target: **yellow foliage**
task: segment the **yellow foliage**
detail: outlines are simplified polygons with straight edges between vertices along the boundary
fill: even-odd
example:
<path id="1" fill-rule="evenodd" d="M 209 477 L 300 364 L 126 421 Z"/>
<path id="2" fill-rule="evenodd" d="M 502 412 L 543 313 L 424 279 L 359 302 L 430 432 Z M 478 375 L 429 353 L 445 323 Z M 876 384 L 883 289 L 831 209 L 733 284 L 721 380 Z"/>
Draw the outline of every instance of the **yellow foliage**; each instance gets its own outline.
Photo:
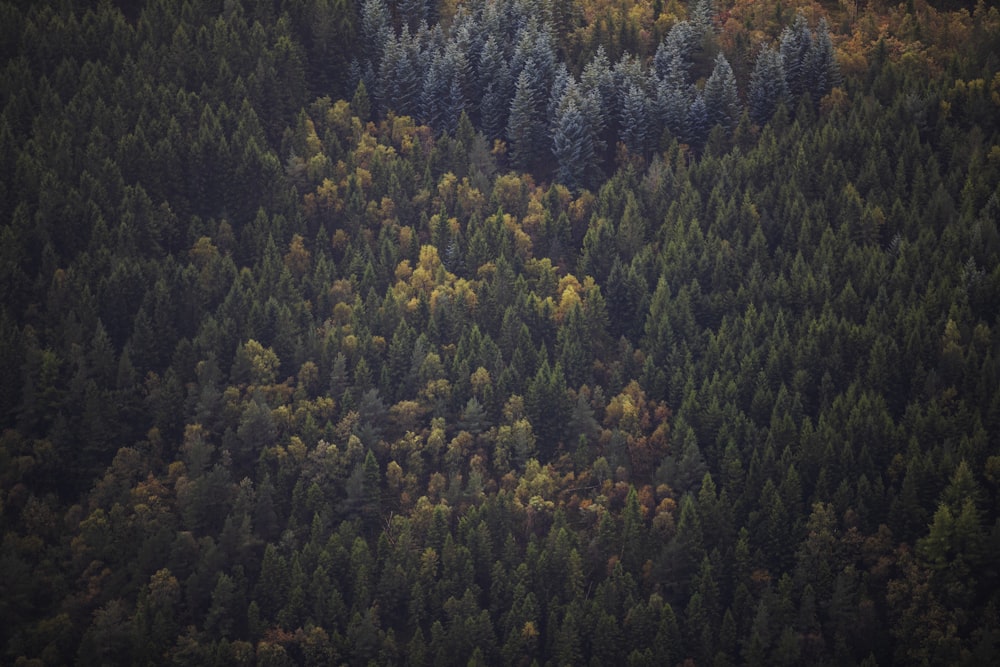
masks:
<path id="1" fill-rule="evenodd" d="M 409 280 L 412 275 L 413 270 L 408 259 L 404 259 L 397 265 L 394 276 L 398 282 L 405 282 Z"/>
<path id="2" fill-rule="evenodd" d="M 457 175 L 449 171 L 442 175 L 439 181 L 437 189 L 439 199 L 437 203 L 438 206 L 444 206 L 451 210 L 456 198 L 456 192 L 458 181 Z"/>
<path id="3" fill-rule="evenodd" d="M 436 247 L 432 245 L 423 245 L 420 250 L 418 263 L 419 267 L 423 268 L 432 273 L 442 264 L 438 255 L 438 251 Z"/>
<path id="4" fill-rule="evenodd" d="M 352 128 L 352 113 L 349 102 L 342 100 L 338 100 L 327 110 L 327 122 L 337 130 L 342 136 L 346 137 Z"/>
<path id="5" fill-rule="evenodd" d="M 561 324 L 565 318 L 572 310 L 574 306 L 582 304 L 578 291 L 568 284 L 561 292 L 559 305 L 555 313 L 555 318 L 556 322 Z"/>
<path id="6" fill-rule="evenodd" d="M 361 167 L 357 167 L 355 171 L 355 176 L 360 187 L 365 191 L 370 190 L 372 185 L 372 174 L 368 169 Z"/>
<path id="7" fill-rule="evenodd" d="M 380 202 L 378 210 L 378 216 L 379 220 L 383 225 L 390 224 L 394 224 L 398 223 L 396 216 L 396 204 L 392 199 L 387 196 L 383 196 Z"/>
<path id="8" fill-rule="evenodd" d="M 481 392 L 492 384 L 492 380 L 489 371 L 480 365 L 471 375 L 470 382 L 473 389 L 477 394 L 481 394 Z"/>
<path id="9" fill-rule="evenodd" d="M 297 463 L 301 463 L 305 459 L 307 452 L 307 448 L 299 436 L 292 436 L 289 443 L 286 448 L 289 454 L 294 458 Z"/>
<path id="10" fill-rule="evenodd" d="M 199 268 L 204 268 L 214 259 L 218 257 L 218 249 L 212 242 L 210 237 L 206 236 L 201 236 L 188 252 L 193 264 Z"/>
<path id="11" fill-rule="evenodd" d="M 295 277 L 301 279 L 309 270 L 311 262 L 311 254 L 305 247 L 303 237 L 299 234 L 294 234 L 289 246 L 289 250 L 284 257 L 284 264 Z"/>
<path id="12" fill-rule="evenodd" d="M 404 154 L 412 148 L 417 131 L 417 125 L 410 116 L 396 116 L 392 115 L 387 121 L 391 125 L 390 133 L 391 141 L 402 150 Z"/>
<path id="13" fill-rule="evenodd" d="M 305 140 L 306 150 L 306 155 L 300 156 L 308 159 L 322 153 L 323 148 L 322 143 L 317 133 L 312 119 L 307 118 L 305 122 L 306 134 Z"/>
<path id="14" fill-rule="evenodd" d="M 586 225 L 591 215 L 596 200 L 593 194 L 588 191 L 583 191 L 576 199 L 571 202 L 568 208 L 568 214 L 571 222 L 573 226 Z"/>
<path id="15" fill-rule="evenodd" d="M 556 487 L 550 466 L 542 467 L 538 461 L 532 458 L 527 461 L 524 472 L 519 481 L 515 492 L 516 498 L 523 503 L 528 502 L 535 497 L 546 500 L 550 499 L 555 492 Z"/>
<path id="16" fill-rule="evenodd" d="M 529 234 L 533 236 L 539 235 L 543 230 L 546 213 L 545 208 L 541 200 L 541 190 L 537 189 L 532 192 L 527 204 L 527 210 L 521 221 L 522 228 Z"/>
<path id="17" fill-rule="evenodd" d="M 513 173 L 507 173 L 497 177 L 494 184 L 493 195 L 504 212 L 520 216 L 526 207 L 528 190 L 533 184 L 530 176 Z"/>
<path id="18" fill-rule="evenodd" d="M 341 251 L 346 247 L 350 240 L 349 234 L 344 229 L 337 229 L 333 234 L 331 238 L 331 246 L 336 250 Z"/>
<path id="19" fill-rule="evenodd" d="M 410 247 L 415 237 L 415 230 L 410 226 L 403 226 L 398 231 L 398 235 L 400 247 L 405 249 Z"/>
<path id="20" fill-rule="evenodd" d="M 459 185 L 457 189 L 457 193 L 456 197 L 458 210 L 462 217 L 467 219 L 475 213 L 481 214 L 485 205 L 485 198 L 480 190 L 471 185 L 468 177 L 464 177 Z"/>
<path id="21" fill-rule="evenodd" d="M 352 306 L 343 302 L 339 302 L 334 305 L 331 318 L 333 323 L 336 325 L 342 326 L 348 324 L 352 318 L 353 310 Z"/>

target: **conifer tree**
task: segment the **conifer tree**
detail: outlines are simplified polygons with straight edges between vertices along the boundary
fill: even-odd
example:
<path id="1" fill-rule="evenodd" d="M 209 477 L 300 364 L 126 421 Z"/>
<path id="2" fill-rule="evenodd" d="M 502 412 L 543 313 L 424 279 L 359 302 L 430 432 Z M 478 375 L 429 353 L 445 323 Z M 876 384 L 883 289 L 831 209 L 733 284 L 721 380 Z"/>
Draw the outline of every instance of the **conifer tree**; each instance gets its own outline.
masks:
<path id="1" fill-rule="evenodd" d="M 527 66 L 520 74 L 517 81 L 514 98 L 511 103 L 506 133 L 509 144 L 509 153 L 512 165 L 517 168 L 526 170 L 531 169 L 542 156 L 542 150 L 545 145 L 544 138 L 545 125 L 539 114 L 539 106 L 542 94 L 541 83 L 536 75 Z"/>
<path id="2" fill-rule="evenodd" d="M 557 180 L 573 190 L 583 187 L 587 181 L 587 172 L 596 158 L 593 139 L 586 119 L 573 94 L 564 95 L 552 133 L 553 152 L 558 165 Z"/>
<path id="3" fill-rule="evenodd" d="M 696 92 L 692 101 L 688 109 L 685 126 L 685 132 L 684 141 L 699 150 L 707 138 L 708 132 L 711 125 L 704 97 L 701 93 Z"/>
<path id="4" fill-rule="evenodd" d="M 644 91 L 637 84 L 632 84 L 626 91 L 621 101 L 620 120 L 620 138 L 630 153 L 641 156 L 645 153 L 650 127 L 649 101 Z"/>
<path id="5" fill-rule="evenodd" d="M 789 94 L 782 56 L 778 51 L 771 47 L 765 45 L 756 58 L 755 64 L 751 77 L 750 89 L 748 97 L 750 119 L 758 125 L 762 126 L 768 122 L 780 104 L 788 103 Z"/>
<path id="6" fill-rule="evenodd" d="M 779 49 L 784 67 L 788 92 L 793 98 L 797 98 L 808 89 L 809 85 L 808 75 L 810 74 L 808 67 L 809 55 L 813 49 L 812 40 L 807 21 L 804 15 L 800 11 L 791 25 L 785 28 L 781 34 Z"/>
<path id="7" fill-rule="evenodd" d="M 833 47 L 826 18 L 822 17 L 819 22 L 814 36 L 810 44 L 810 48 L 806 55 L 806 62 L 804 68 L 804 76 L 808 92 L 812 95 L 815 103 L 833 88 L 841 85 L 841 74 L 834 55 Z"/>
<path id="8" fill-rule="evenodd" d="M 364 0 L 361 11 L 361 50 L 362 66 L 368 66 L 375 70 L 377 70 L 387 44 L 392 37 L 389 12 L 385 0 Z"/>
<path id="9" fill-rule="evenodd" d="M 731 132 L 735 127 L 741 112 L 735 75 L 730 64 L 723 54 L 719 53 L 716 58 L 712 74 L 705 83 L 703 94 L 710 126 L 721 125 L 727 132 Z"/>

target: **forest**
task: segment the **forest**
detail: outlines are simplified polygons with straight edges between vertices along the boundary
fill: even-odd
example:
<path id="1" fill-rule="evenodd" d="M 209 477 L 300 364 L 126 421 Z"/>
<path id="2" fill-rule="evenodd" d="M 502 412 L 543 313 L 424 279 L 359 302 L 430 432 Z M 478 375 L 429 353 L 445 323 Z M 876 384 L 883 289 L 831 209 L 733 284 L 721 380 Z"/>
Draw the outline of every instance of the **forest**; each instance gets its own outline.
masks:
<path id="1" fill-rule="evenodd" d="M 0 663 L 14 665 L 518 665 L 986 665 L 1000 660 L 1000 14 L 996 2 L 848 0 L 276 0 L 0 0 Z"/>

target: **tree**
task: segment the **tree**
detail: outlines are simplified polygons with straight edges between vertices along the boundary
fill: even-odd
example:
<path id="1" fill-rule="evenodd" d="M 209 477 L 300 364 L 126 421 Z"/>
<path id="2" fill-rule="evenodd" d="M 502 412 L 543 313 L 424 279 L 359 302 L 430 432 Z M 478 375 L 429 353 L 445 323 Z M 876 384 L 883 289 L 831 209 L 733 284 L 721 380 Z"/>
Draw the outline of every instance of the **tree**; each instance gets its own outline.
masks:
<path id="1" fill-rule="evenodd" d="M 379 102 L 383 111 L 391 109 L 401 115 L 409 115 L 414 116 L 420 114 L 421 118 L 426 118 L 422 94 L 426 94 L 427 81 L 431 76 L 430 72 L 424 74 L 423 81 L 419 69 L 419 63 L 414 62 L 411 54 L 410 35 L 406 28 L 398 38 L 389 36 L 386 42 L 379 69 L 380 98 Z"/>
<path id="2" fill-rule="evenodd" d="M 809 55 L 813 50 L 812 39 L 805 16 L 800 11 L 791 26 L 786 27 L 781 34 L 779 49 L 785 72 L 786 82 L 789 94 L 796 99 L 809 89 L 810 81 L 807 77 L 811 74 L 809 70 Z"/>
<path id="3" fill-rule="evenodd" d="M 265 548 L 259 578 L 254 591 L 254 598 L 258 605 L 263 618 L 270 621 L 274 621 L 278 613 L 286 605 L 290 584 L 290 574 L 287 561 L 284 556 L 280 554 L 273 543 L 268 543 Z"/>
<path id="4" fill-rule="evenodd" d="M 684 141 L 696 149 L 700 149 L 707 139 L 708 131 L 711 125 L 705 100 L 702 94 L 696 93 L 688 109 L 685 125 Z"/>
<path id="5" fill-rule="evenodd" d="M 688 21 L 679 21 L 673 25 L 667 35 L 659 45 L 655 54 L 653 62 L 655 76 L 660 82 L 665 82 L 671 87 L 676 89 L 688 84 L 689 71 L 692 63 L 692 56 L 698 40 L 698 36 L 694 26 Z"/>
<path id="6" fill-rule="evenodd" d="M 720 125 L 729 133 L 735 128 L 741 112 L 736 81 L 732 68 L 723 53 L 719 53 L 716 57 L 715 64 L 711 75 L 706 82 L 703 93 L 704 100 L 710 126 Z"/>
<path id="7" fill-rule="evenodd" d="M 542 98 L 542 88 L 537 72 L 532 72 L 526 67 L 518 76 L 514 97 L 511 103 L 506 133 L 509 144 L 509 154 L 512 165 L 519 169 L 530 170 L 543 155 L 545 125 L 541 119 L 539 104 Z"/>
<path id="8" fill-rule="evenodd" d="M 392 29 L 390 23 L 389 10 L 384 0 L 365 0 L 361 9 L 361 54 L 364 64 L 370 66 L 373 70 L 377 70 L 387 45 L 392 38 Z"/>
<path id="9" fill-rule="evenodd" d="M 566 382 L 561 365 L 557 363 L 554 368 L 550 366 L 547 359 L 544 359 L 533 379 L 529 382 L 524 402 L 527 416 L 539 443 L 539 449 L 546 460 L 553 454 L 564 433 L 570 407 L 566 393 Z"/>
<path id="10" fill-rule="evenodd" d="M 479 87 L 483 94 L 479 102 L 479 114 L 481 131 L 486 138 L 491 140 L 502 136 L 506 127 L 510 103 L 510 74 L 503 50 L 499 44 L 497 36 L 489 34 L 481 50 L 478 71 Z"/>
<path id="11" fill-rule="evenodd" d="M 818 24 L 816 32 L 810 44 L 804 67 L 804 75 L 807 90 L 812 96 L 815 104 L 833 88 L 841 85 L 841 74 L 834 55 L 833 47 L 826 18 L 822 17 Z"/>
<path id="12" fill-rule="evenodd" d="M 575 86 L 571 86 L 566 91 L 559 106 L 552 134 L 553 152 L 558 164 L 557 180 L 574 191 L 583 188 L 590 182 L 588 175 L 593 169 L 597 157 L 594 142 L 593 132 L 582 109 Z"/>
<path id="13" fill-rule="evenodd" d="M 620 121 L 620 133 L 621 141 L 632 154 L 642 156 L 646 151 L 648 137 L 650 130 L 650 103 L 644 91 L 637 84 L 632 84 L 628 88 L 621 102 Z"/>
<path id="14" fill-rule="evenodd" d="M 750 119 L 759 126 L 765 125 L 770 119 L 779 105 L 787 103 L 789 97 L 789 93 L 782 56 L 778 51 L 768 46 L 764 46 L 757 56 L 751 78 L 748 100 Z"/>

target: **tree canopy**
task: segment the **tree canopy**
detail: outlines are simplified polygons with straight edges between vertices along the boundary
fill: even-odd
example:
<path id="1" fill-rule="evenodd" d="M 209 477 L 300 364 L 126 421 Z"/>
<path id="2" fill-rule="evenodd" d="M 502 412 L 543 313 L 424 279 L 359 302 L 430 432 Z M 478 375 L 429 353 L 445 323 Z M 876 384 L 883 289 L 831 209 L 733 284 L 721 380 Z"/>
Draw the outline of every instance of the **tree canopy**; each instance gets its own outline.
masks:
<path id="1" fill-rule="evenodd" d="M 1000 643 L 1000 312 L 1000 11 L 984 3 L 639 2 L 488 0 L 308 0 L 115 3 L 0 3 L 0 357 L 8 378 L 0 386 L 0 662 L 7 664 L 441 664 L 990 664 Z"/>

